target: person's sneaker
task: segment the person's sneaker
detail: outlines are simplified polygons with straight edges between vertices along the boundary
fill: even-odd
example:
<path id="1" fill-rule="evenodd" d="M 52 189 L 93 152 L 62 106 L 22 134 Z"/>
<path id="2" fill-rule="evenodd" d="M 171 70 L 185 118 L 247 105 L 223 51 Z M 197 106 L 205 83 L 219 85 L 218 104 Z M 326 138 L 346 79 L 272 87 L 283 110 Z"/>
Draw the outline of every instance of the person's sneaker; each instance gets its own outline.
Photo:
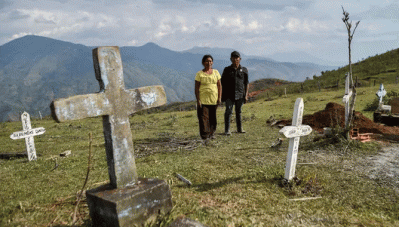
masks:
<path id="1" fill-rule="evenodd" d="M 231 136 L 231 133 L 232 132 L 228 131 L 224 133 L 224 135 Z"/>
<path id="2" fill-rule="evenodd" d="M 216 139 L 216 136 L 214 135 L 212 135 L 208 138 L 212 139 Z"/>
<path id="3" fill-rule="evenodd" d="M 246 131 L 244 130 L 241 130 L 236 132 L 240 133 L 246 133 Z"/>

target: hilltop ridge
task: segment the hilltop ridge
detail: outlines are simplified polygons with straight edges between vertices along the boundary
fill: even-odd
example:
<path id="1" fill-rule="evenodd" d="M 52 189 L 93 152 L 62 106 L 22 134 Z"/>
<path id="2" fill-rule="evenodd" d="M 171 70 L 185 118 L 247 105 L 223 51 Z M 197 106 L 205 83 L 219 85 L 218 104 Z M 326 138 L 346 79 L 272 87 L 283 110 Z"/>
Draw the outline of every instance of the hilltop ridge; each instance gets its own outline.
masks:
<path id="1" fill-rule="evenodd" d="M 19 120 L 21 112 L 27 111 L 34 117 L 50 114 L 49 105 L 52 100 L 81 94 L 98 92 L 99 86 L 95 80 L 92 56 L 92 47 L 82 45 L 39 36 L 29 35 L 8 42 L 0 47 L 0 88 L 1 92 L 0 97 L 0 121 Z M 168 103 L 189 101 L 194 99 L 194 82 L 195 73 L 202 69 L 201 60 L 203 55 L 198 53 L 178 52 L 161 47 L 154 43 L 148 43 L 140 47 L 130 46 L 120 47 L 126 89 L 154 85 L 163 85 L 167 95 Z M 267 60 L 260 58 L 252 57 L 242 59 L 242 64 L 250 70 L 250 81 L 266 78 L 278 78 L 290 81 L 300 81 L 310 76 L 332 68 L 318 65 L 303 65 L 291 63 L 283 63 Z M 214 68 L 222 72 L 224 67 L 231 64 L 228 57 L 214 60 Z M 219 48 L 211 48 L 206 51 L 217 54 Z"/>

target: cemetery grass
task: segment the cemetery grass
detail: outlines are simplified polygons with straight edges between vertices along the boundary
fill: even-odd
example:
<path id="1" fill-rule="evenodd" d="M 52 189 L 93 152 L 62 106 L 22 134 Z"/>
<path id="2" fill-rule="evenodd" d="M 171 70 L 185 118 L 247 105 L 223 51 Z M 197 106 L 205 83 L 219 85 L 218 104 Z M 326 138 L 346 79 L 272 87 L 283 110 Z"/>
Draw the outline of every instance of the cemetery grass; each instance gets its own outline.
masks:
<path id="1" fill-rule="evenodd" d="M 130 118 L 135 147 L 137 169 L 140 177 L 165 179 L 171 187 L 174 209 L 155 225 L 167 226 L 178 217 L 184 216 L 210 226 L 399 226 L 399 187 L 380 180 L 374 180 L 368 177 L 370 169 L 367 157 L 377 155 L 384 143 L 374 142 L 362 144 L 354 141 L 349 144 L 343 140 L 333 144 L 325 140 L 313 141 L 317 133 L 301 138 L 296 171 L 298 182 L 289 184 L 282 184 L 288 145 L 287 139 L 276 149 L 269 146 L 279 137 L 278 128 L 271 128 L 266 122 L 271 115 L 276 119 L 291 118 L 296 97 L 304 97 L 304 114 L 310 114 L 323 109 L 328 102 L 342 103 L 343 90 L 273 97 L 270 102 L 262 98 L 243 106 L 243 118 L 246 134 L 233 133 L 231 137 L 222 135 L 224 107 L 218 108 L 218 123 L 217 138 L 206 143 L 199 140 L 197 119 L 195 110 L 144 114 L 137 114 Z M 84 189 L 91 189 L 109 182 L 104 146 L 101 117 L 62 123 L 47 118 L 43 120 L 32 120 L 32 127 L 46 127 L 46 133 L 35 137 L 35 144 L 38 155 L 38 161 L 28 162 L 26 158 L 16 158 L 9 160 L 0 160 L 0 203 L 0 226 L 72 226 L 72 218 L 78 195 L 83 185 L 88 168 L 89 132 L 93 134 L 91 166 L 88 183 Z M 20 122 L 0 123 L 1 153 L 23 152 L 25 148 L 24 139 L 12 141 L 9 137 L 11 133 L 23 129 Z M 358 88 L 356 110 L 371 118 L 372 112 L 361 111 L 375 99 L 376 87 Z M 78 210 L 76 226 L 88 226 L 92 225 L 84 196 Z M 193 182 L 191 186 L 186 185 L 175 177 L 176 172 Z M 66 157 L 59 157 L 60 152 L 71 150 L 73 155 Z M 387 92 L 394 89 L 393 85 L 386 85 Z M 298 201 L 292 199 L 316 198 Z M 235 122 L 231 125 L 234 133 Z"/>

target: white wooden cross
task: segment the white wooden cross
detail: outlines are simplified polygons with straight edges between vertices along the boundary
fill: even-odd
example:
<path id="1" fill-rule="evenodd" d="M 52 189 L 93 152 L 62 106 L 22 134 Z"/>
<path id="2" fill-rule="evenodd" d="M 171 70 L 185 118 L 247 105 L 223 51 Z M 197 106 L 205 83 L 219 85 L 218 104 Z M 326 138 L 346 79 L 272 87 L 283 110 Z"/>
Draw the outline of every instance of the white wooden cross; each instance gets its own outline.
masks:
<path id="1" fill-rule="evenodd" d="M 302 125 L 303 111 L 304 107 L 303 98 L 297 98 L 295 104 L 293 116 L 292 121 L 292 126 L 286 126 L 282 128 L 279 132 L 285 135 L 289 139 L 289 145 L 286 163 L 285 174 L 285 179 L 289 181 L 293 179 L 295 175 L 295 170 L 297 158 L 299 143 L 300 137 L 308 135 L 312 132 L 312 128 L 307 125 Z"/>
<path id="2" fill-rule="evenodd" d="M 387 113 L 391 112 L 391 108 L 392 109 L 390 105 L 383 105 L 383 98 L 387 93 L 385 89 L 384 88 L 383 84 L 381 82 L 380 87 L 380 88 L 376 93 L 376 94 L 379 98 L 379 107 L 378 107 L 380 111 L 389 112 Z"/>
<path id="3" fill-rule="evenodd" d="M 387 94 L 386 89 L 385 91 L 384 87 L 382 83 L 380 85 L 380 89 L 378 90 L 376 94 L 379 98 L 379 103 L 383 103 L 382 102 L 383 97 Z"/>
<path id="4" fill-rule="evenodd" d="M 10 138 L 14 140 L 16 139 L 20 139 L 25 138 L 25 142 L 27 151 L 28 159 L 30 161 L 35 160 L 37 159 L 36 152 L 34 144 L 34 136 L 40 135 L 45 133 L 45 128 L 41 127 L 32 129 L 31 125 L 30 116 L 27 112 L 24 112 L 21 116 L 22 125 L 23 127 L 23 131 L 17 131 L 10 135 Z"/>
<path id="5" fill-rule="evenodd" d="M 348 73 L 346 74 L 345 89 L 345 95 L 343 97 L 343 102 L 345 105 L 345 129 L 349 123 L 348 121 L 349 119 L 350 99 L 352 98 L 353 94 L 351 89 L 350 88 L 350 77 Z"/>

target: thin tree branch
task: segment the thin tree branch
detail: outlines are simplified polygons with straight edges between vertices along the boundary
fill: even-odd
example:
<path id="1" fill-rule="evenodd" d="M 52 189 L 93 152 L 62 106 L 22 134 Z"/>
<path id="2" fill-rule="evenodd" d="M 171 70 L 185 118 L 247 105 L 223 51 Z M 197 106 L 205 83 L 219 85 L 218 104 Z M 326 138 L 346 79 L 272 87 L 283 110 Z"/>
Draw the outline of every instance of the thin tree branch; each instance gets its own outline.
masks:
<path id="1" fill-rule="evenodd" d="M 77 221 L 77 220 L 76 216 L 79 204 L 82 198 L 83 193 L 88 181 L 90 169 L 91 169 L 91 165 L 92 147 L 92 134 L 90 131 L 89 136 L 89 149 L 88 162 L 88 166 L 85 180 L 83 186 L 79 195 L 77 199 L 77 203 L 75 207 L 73 216 L 72 225 Z"/>

